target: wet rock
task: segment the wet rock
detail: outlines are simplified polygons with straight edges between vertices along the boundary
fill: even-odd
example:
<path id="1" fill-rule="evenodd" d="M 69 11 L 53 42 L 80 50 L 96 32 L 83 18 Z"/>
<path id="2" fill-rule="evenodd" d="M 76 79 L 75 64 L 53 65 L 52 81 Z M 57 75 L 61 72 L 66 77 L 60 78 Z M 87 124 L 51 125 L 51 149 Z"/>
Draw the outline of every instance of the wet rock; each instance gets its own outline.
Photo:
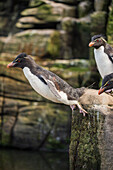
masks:
<path id="1" fill-rule="evenodd" d="M 4 29 L 7 24 L 8 20 L 8 18 L 4 16 L 5 17 L 0 16 L 0 32 Z"/>
<path id="2" fill-rule="evenodd" d="M 38 18 L 32 17 L 24 17 L 20 18 L 16 24 L 17 29 L 18 28 L 22 28 L 25 29 L 34 28 L 34 25 L 41 24 L 45 23 L 44 22 L 40 20 L 36 19 Z"/>
<path id="3" fill-rule="evenodd" d="M 67 33 L 65 38 L 66 40 L 66 45 L 68 48 L 67 47 L 65 52 L 66 54 L 67 53 L 67 56 L 66 55 L 64 56 L 68 57 L 70 56 L 76 58 L 87 58 L 88 56 L 89 51 L 87 47 L 88 45 L 89 40 L 90 42 L 89 38 L 83 38 L 85 37 L 89 37 L 90 27 L 90 18 L 91 17 L 87 16 L 79 19 L 71 18 L 67 17 L 62 20 L 62 29 L 66 31 L 66 33 Z M 83 51 L 82 56 L 81 53 L 81 48 Z"/>
<path id="4" fill-rule="evenodd" d="M 69 154 L 70 166 L 70 170 L 80 169 L 84 169 L 85 166 L 85 169 L 90 169 L 93 167 L 94 169 L 98 169 L 100 167 L 100 163 L 101 157 L 98 146 L 98 135 L 100 131 L 97 129 L 100 129 L 99 120 L 98 122 L 95 114 L 91 115 L 90 113 L 89 115 L 84 117 L 84 116 L 76 111 L 73 114 L 72 118 L 71 131 L 71 140 L 69 148 Z"/>
<path id="5" fill-rule="evenodd" d="M 101 169 L 105 170 L 106 169 L 113 169 L 113 164 L 112 160 L 113 154 L 112 149 L 113 151 L 113 114 L 109 114 L 111 115 L 106 115 L 105 118 L 104 122 L 103 129 L 100 136 L 99 137 L 99 147 L 101 155 Z"/>
<path id="6" fill-rule="evenodd" d="M 9 0 L 0 2 L 0 35 L 4 36 L 3 35 L 7 36 L 10 33 L 8 32 L 13 32 L 15 29 L 15 24 L 17 20 L 17 16 L 19 15 L 20 11 L 27 7 L 29 2 L 29 0 L 23 1 L 24 0 L 18 1 L 18 0 L 14 2 L 13 0 L 8 1 Z"/>
<path id="7" fill-rule="evenodd" d="M 55 31 L 51 34 L 50 39 L 48 39 L 47 51 L 51 56 L 53 58 L 57 57 L 57 59 L 60 55 L 61 57 L 61 51 L 62 47 L 61 47 L 63 43 L 62 42 L 61 35 L 59 31 Z"/>
<path id="8" fill-rule="evenodd" d="M 107 11 L 109 5 L 111 1 L 110 0 L 104 1 L 106 0 L 95 0 L 94 3 L 95 11 Z"/>
<path id="9" fill-rule="evenodd" d="M 2 130 L 2 140 L 0 140 L 2 146 L 3 145 L 24 149 L 30 148 L 31 149 L 43 149 L 52 150 L 52 149 L 56 150 L 60 150 L 67 149 L 67 144 L 65 144 L 65 140 L 68 139 L 69 126 L 68 125 L 68 118 L 67 114 L 70 114 L 70 110 L 64 106 L 59 106 L 54 104 L 36 103 L 32 103 L 32 104 L 28 102 L 27 106 L 25 101 L 25 104 L 23 101 L 23 106 L 21 105 L 21 101 L 15 104 L 17 105 L 15 112 L 15 115 L 10 116 L 10 117 L 4 114 L 3 122 L 3 126 L 1 127 L 0 125 L 0 135 L 1 133 L 1 128 Z M 11 112 L 10 108 L 8 112 Z M 7 107 L 7 105 L 4 106 Z"/>
<path id="10" fill-rule="evenodd" d="M 2 132 L 3 130 L 2 137 L 1 143 L 3 143 L 1 144 L 8 146 L 6 145 L 10 145 L 12 138 L 11 140 L 12 136 L 11 137 L 12 133 L 11 135 L 13 127 L 13 126 L 15 122 L 15 117 L 14 116 L 10 116 L 10 118 L 9 120 L 9 116 L 5 115 L 7 116 L 4 116 L 3 121 L 6 123 L 3 123 Z M 1 126 L 0 128 L 1 130 Z"/>
<path id="11" fill-rule="evenodd" d="M 113 26 L 113 4 L 112 2 L 109 8 L 109 14 L 107 28 L 107 33 L 108 43 L 112 45 L 113 45 L 113 28 L 112 30 Z"/>
<path id="12" fill-rule="evenodd" d="M 75 4 L 80 0 L 55 0 L 56 2 L 60 2 L 65 4 L 66 3 L 71 4 Z"/>
<path id="13" fill-rule="evenodd" d="M 107 13 L 103 11 L 97 11 L 99 12 L 95 12 L 91 14 L 91 29 L 92 35 L 101 34 L 105 35 L 106 29 L 107 15 Z"/>
<path id="14" fill-rule="evenodd" d="M 41 22 L 41 21 L 34 17 L 23 17 L 19 19 L 19 22 L 24 24 L 27 23 L 36 24 Z"/>
<path id="15" fill-rule="evenodd" d="M 33 15 L 38 18 L 45 21 L 45 22 L 48 21 L 59 21 L 63 18 L 62 17 L 70 16 L 71 17 L 75 16 L 75 7 L 71 7 L 67 5 L 65 5 L 61 3 L 56 3 L 51 1 L 47 1 L 47 2 L 35 8 L 26 9 L 23 11 L 21 13 L 22 16 L 28 16 Z"/>
<path id="16" fill-rule="evenodd" d="M 81 2 L 80 2 L 78 6 L 78 14 L 79 18 L 82 17 L 87 16 L 85 15 L 89 15 L 87 14 L 91 11 L 92 7 L 91 9 L 92 5 L 91 7 L 91 2 L 85 1 Z"/>
<path id="17" fill-rule="evenodd" d="M 81 58 L 81 54 L 78 52 L 81 48 L 84 49 L 83 55 L 84 54 L 83 58 L 88 58 L 89 56 L 88 41 L 89 43 L 90 34 L 94 34 L 97 32 L 94 30 L 99 30 L 98 33 L 105 33 L 107 20 L 105 19 L 106 15 L 102 14 L 102 13 L 97 16 L 91 16 L 91 22 L 89 14 L 92 10 L 94 5 L 94 3 L 89 1 L 81 1 L 77 0 L 75 1 L 71 0 L 59 1 L 41 0 L 39 1 L 35 0 L 30 2 L 26 1 L 24 5 L 23 1 L 20 3 L 17 1 L 14 3 L 11 1 L 14 6 L 13 11 L 14 13 L 10 14 L 15 16 L 13 18 L 11 17 L 7 18 L 5 14 L 5 16 L 1 16 L 1 32 L 3 32 L 7 29 L 9 29 L 11 33 L 12 34 L 26 30 L 31 29 L 36 29 L 40 31 L 42 29 L 53 29 L 60 32 L 62 31 L 62 28 L 66 33 L 63 37 L 61 34 L 61 38 L 62 44 L 60 47 L 60 51 L 59 56 L 55 54 L 56 57 L 68 59 L 73 58 Z M 16 51 L 21 50 L 20 49 L 22 45 L 18 44 L 18 49 L 16 44 L 15 47 L 11 48 L 9 47 L 8 51 L 12 51 L 12 50 Z M 22 50 L 27 49 L 31 49 L 28 51 L 31 51 L 32 46 L 32 41 L 30 45 L 26 45 L 27 43 L 23 41 L 24 44 L 22 46 L 29 46 L 22 49 Z M 11 4 L 9 1 L 5 6 L 9 7 L 6 11 L 8 14 L 11 9 Z M 49 44 L 49 48 L 45 42 L 44 45 L 43 49 L 49 49 L 51 52 L 50 48 L 51 49 L 50 41 L 48 40 Z M 38 55 L 40 56 L 45 55 L 47 56 L 48 54 L 44 52 L 44 53 Z M 108 9 L 108 4 L 107 2 L 106 6 L 105 13 Z M 23 4 L 20 9 L 20 7 L 21 3 L 23 3 Z M 78 39 L 81 45 L 82 46 L 79 45 L 78 41 Z M 36 48 L 34 47 L 35 49 L 32 49 L 34 52 Z M 69 17 L 69 19 L 68 20 L 65 18 Z M 72 20 L 76 18 L 76 21 Z M 98 21 L 98 24 L 96 24 L 96 21 Z M 83 36 L 87 37 L 89 38 L 84 38 Z M 3 19 L 6 17 L 6 20 Z M 8 19 L 11 18 L 11 20 Z M 90 29 L 91 26 L 91 31 Z M 39 48 L 40 50 L 40 45 Z M 31 53 L 34 54 L 36 53 Z"/>
<path id="18" fill-rule="evenodd" d="M 10 40 L 1 38 L 1 48 L 4 43 L 5 43 L 5 51 L 6 53 L 10 51 L 11 51 L 16 54 L 17 50 L 18 51 L 22 52 L 23 51 L 27 53 L 28 54 L 34 55 L 39 57 L 44 56 L 48 53 L 47 47 L 50 43 L 49 44 L 49 39 L 51 39 L 51 35 L 53 35 L 54 31 L 55 30 L 49 29 L 44 29 L 42 30 L 29 30 L 18 33 L 13 36 L 12 36 L 8 39 Z M 62 31 L 58 33 L 60 34 L 58 35 L 62 35 L 65 33 Z M 56 41 L 53 45 L 55 46 L 56 45 L 57 47 Z M 60 56 L 60 53 L 59 54 Z"/>
<path id="19" fill-rule="evenodd" d="M 12 36 L 8 38 L 5 38 L 1 37 L 0 40 L 1 45 L 0 43 L 1 49 L 4 44 L 5 46 L 5 51 L 6 53 L 10 51 L 16 54 L 18 50 L 19 51 L 21 52 L 25 52 L 28 54 L 40 57 L 40 58 L 44 56 L 49 55 L 50 58 L 68 58 L 72 57 L 70 56 L 71 46 L 69 47 L 67 43 L 65 31 L 56 31 L 52 29 L 48 29 L 38 30 L 34 29 L 30 30 L 23 31 Z"/>
<path id="20" fill-rule="evenodd" d="M 37 29 L 46 28 L 44 29 L 50 28 L 51 29 L 56 27 L 57 23 L 58 22 L 53 19 L 54 20 L 50 21 L 47 22 L 41 19 L 37 19 L 36 17 L 23 17 L 21 18 L 20 18 L 16 24 L 16 26 L 17 28 L 26 30 L 30 28 L 31 30 L 31 28 L 34 29 L 35 27 L 35 29 L 39 28 Z M 59 23 L 59 20 L 58 21 Z"/>

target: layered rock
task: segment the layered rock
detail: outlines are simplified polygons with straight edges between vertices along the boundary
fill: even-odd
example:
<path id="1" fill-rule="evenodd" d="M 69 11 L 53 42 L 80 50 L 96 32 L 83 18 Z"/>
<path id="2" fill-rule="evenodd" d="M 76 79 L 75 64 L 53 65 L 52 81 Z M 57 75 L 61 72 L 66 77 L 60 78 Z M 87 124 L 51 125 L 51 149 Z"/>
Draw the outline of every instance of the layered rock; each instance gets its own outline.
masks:
<path id="1" fill-rule="evenodd" d="M 7 1 L 7 3 L 1 2 L 0 5 L 1 10 L 0 13 L 0 22 L 1 20 L 0 29 L 0 50 L 1 54 L 0 59 L 0 102 L 1 116 L 0 139 L 1 145 L 23 148 L 36 148 L 51 149 L 55 148 L 59 149 L 67 148 L 67 142 L 64 146 L 65 139 L 68 139 L 70 130 L 69 125 L 70 115 L 70 111 L 66 106 L 51 104 L 46 100 L 41 97 L 34 92 L 24 77 L 21 71 L 17 69 L 7 71 L 6 68 L 7 64 L 13 60 L 19 53 L 24 52 L 33 56 L 35 60 L 46 68 L 51 70 L 59 75 L 74 87 L 79 87 L 84 85 L 88 86 L 95 81 L 99 83 L 100 79 L 97 72 L 94 73 L 95 67 L 89 65 L 89 62 L 81 59 L 89 59 L 93 54 L 89 52 L 88 45 L 90 39 L 90 35 L 101 33 L 106 34 L 106 25 L 108 18 L 107 12 L 110 1 L 101 1 L 101 4 L 96 1 L 62 0 L 52 1 L 48 0 L 16 1 Z M 107 99 L 107 96 L 102 97 L 98 97 L 97 92 L 90 91 L 81 99 L 81 103 L 85 105 L 86 107 L 97 103 L 95 109 L 104 112 L 103 108 L 107 108 L 107 111 L 111 113 L 111 108 L 106 107 L 107 103 L 102 104 L 103 97 Z M 93 73 L 89 73 L 89 66 Z M 98 88 L 98 84 L 93 86 Z M 69 60 L 76 58 L 78 60 Z M 111 11 L 111 19 L 112 17 L 112 9 Z M 87 75 L 84 74 L 87 70 Z M 59 58 L 62 60 L 55 60 Z M 9 2 L 12 2 L 12 6 Z M 91 92 L 93 95 L 91 98 Z"/>
<path id="2" fill-rule="evenodd" d="M 108 9 L 109 4 L 110 6 L 111 0 L 106 1 L 104 0 L 98 0 L 100 1 L 96 0 L 94 2 L 94 7 L 96 11 L 107 11 Z"/>
<path id="3" fill-rule="evenodd" d="M 49 38 L 45 39 L 45 41 L 43 37 L 42 40 L 43 41 L 45 45 L 44 50 L 45 51 L 42 55 L 46 56 L 44 55 L 54 56 L 54 52 L 58 53 L 55 56 L 56 57 L 68 59 L 73 58 L 89 58 L 89 54 L 88 45 L 90 38 L 90 34 L 92 35 L 101 33 L 105 34 L 106 30 L 107 17 L 108 7 L 110 3 L 110 1 L 106 2 L 106 3 L 103 1 L 98 4 L 97 4 L 96 0 L 93 2 L 95 3 L 88 1 L 55 1 L 45 0 L 42 0 L 38 1 L 30 1 L 28 6 L 23 8 L 25 8 L 23 11 L 21 8 L 19 15 L 18 12 L 15 14 L 15 18 L 13 22 L 10 23 L 13 24 L 13 28 L 9 29 L 12 34 L 26 30 L 31 29 L 39 29 L 39 33 L 40 33 L 40 29 L 42 29 L 46 30 L 51 29 L 59 32 L 59 38 L 57 33 L 57 37 L 59 43 L 59 48 L 56 42 L 51 42 L 55 45 L 50 45 L 51 41 L 51 37 L 54 37 L 51 34 L 46 36 L 46 32 L 45 30 L 44 36 Z M 1 26 L 1 30 L 2 29 L 7 27 L 7 22 L 9 22 L 6 17 L 6 21 L 4 18 L 4 22 Z M 84 50 L 82 55 L 81 56 L 80 49 Z M 36 55 L 40 56 L 40 50 L 39 52 L 37 51 Z M 40 46 L 38 42 L 37 47 L 39 50 Z M 65 32 L 63 34 L 64 36 L 60 35 L 61 32 Z M 36 54 L 32 51 L 32 53 L 29 53 L 34 55 Z M 18 49 L 18 45 L 17 44 L 16 51 Z M 56 50 L 51 50 L 54 48 L 58 49 Z M 24 44 L 26 44 L 26 40 L 25 42 L 23 41 Z M 59 51 L 60 49 L 60 53 L 56 52 L 57 51 Z M 25 6 L 28 4 L 26 3 L 25 2 Z M 49 43 L 46 43 L 46 41 L 49 42 Z M 2 17 L 1 20 L 3 20 Z M 83 38 L 86 37 L 88 38 Z M 34 38 L 33 39 L 35 42 Z M 78 44 L 80 43 L 81 45 Z M 12 46 L 11 49 L 13 48 Z"/>

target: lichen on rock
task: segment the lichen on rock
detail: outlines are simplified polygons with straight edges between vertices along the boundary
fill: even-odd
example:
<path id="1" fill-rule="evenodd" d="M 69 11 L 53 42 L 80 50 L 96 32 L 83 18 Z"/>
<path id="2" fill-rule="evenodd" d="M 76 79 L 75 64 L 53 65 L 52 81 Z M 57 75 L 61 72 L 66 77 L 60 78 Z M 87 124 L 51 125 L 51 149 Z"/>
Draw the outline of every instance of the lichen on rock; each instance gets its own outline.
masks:
<path id="1" fill-rule="evenodd" d="M 106 28 L 107 14 L 105 11 L 97 11 L 99 12 L 95 12 L 91 14 L 91 29 L 92 35 L 99 34 L 105 34 Z"/>
<path id="2" fill-rule="evenodd" d="M 47 52 L 53 57 L 59 57 L 60 53 L 61 42 L 60 33 L 57 31 L 54 31 L 51 35 L 49 40 L 48 38 Z"/>

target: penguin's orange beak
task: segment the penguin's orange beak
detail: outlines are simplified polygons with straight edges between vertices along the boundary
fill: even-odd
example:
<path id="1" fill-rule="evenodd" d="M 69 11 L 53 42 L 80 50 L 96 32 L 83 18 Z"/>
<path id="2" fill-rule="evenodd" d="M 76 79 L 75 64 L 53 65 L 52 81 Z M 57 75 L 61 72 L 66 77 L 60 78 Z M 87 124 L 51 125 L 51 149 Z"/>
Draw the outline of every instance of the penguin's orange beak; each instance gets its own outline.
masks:
<path id="1" fill-rule="evenodd" d="M 98 92 L 98 95 L 102 94 L 105 90 L 105 88 L 100 88 Z"/>
<path id="2" fill-rule="evenodd" d="M 12 62 L 8 64 L 7 67 L 7 68 L 14 67 L 15 63 Z"/>
<path id="3" fill-rule="evenodd" d="M 94 44 L 94 42 L 90 42 L 89 45 L 89 47 L 92 47 Z"/>

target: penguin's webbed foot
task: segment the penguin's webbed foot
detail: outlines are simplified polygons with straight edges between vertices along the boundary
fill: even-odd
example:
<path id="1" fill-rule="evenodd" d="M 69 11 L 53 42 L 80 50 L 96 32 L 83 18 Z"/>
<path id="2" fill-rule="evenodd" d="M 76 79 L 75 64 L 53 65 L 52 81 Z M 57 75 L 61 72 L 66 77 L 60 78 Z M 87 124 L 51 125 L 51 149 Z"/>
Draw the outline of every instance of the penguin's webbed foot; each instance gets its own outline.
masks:
<path id="1" fill-rule="evenodd" d="M 74 104 L 70 106 L 72 110 L 73 113 L 73 111 L 76 107 L 76 105 L 79 109 L 79 112 L 83 114 L 84 117 L 87 113 L 88 115 L 88 112 L 84 109 L 83 109 L 81 105 L 77 102 L 77 104 Z"/>

